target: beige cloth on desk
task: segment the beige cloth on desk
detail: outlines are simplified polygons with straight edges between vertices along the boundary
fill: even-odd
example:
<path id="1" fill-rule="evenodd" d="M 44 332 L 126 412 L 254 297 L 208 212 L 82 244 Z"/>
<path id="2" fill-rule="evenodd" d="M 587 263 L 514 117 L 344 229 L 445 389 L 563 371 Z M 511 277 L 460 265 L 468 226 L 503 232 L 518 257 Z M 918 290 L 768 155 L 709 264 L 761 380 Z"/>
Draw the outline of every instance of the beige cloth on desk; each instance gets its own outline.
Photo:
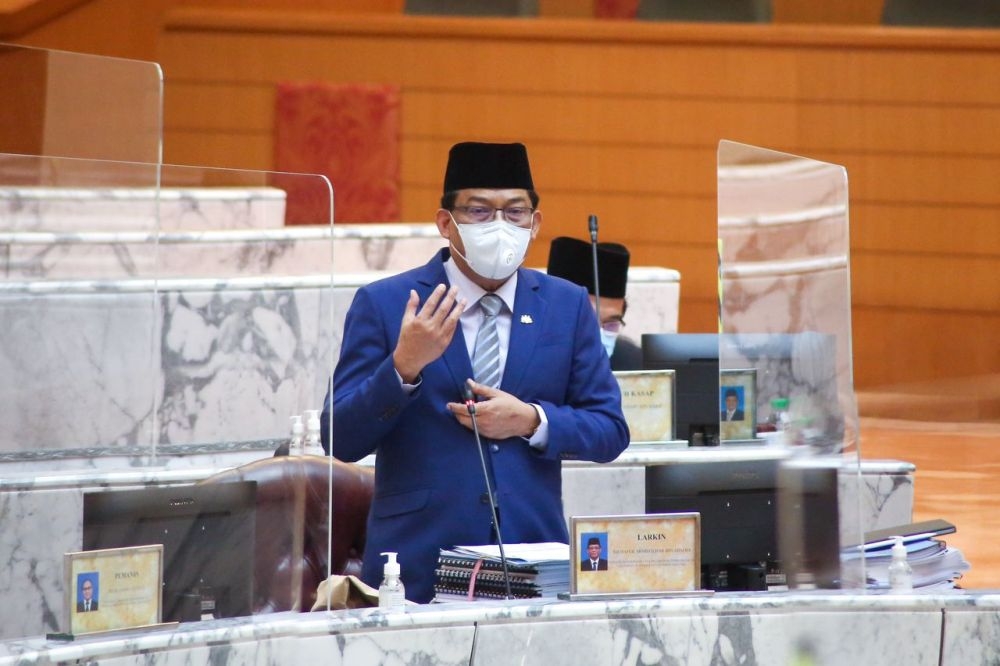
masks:
<path id="1" fill-rule="evenodd" d="M 378 590 L 369 586 L 354 575 L 332 575 L 320 583 L 317 589 L 317 598 L 311 610 L 313 611 L 350 609 L 372 607 L 378 607 Z"/>

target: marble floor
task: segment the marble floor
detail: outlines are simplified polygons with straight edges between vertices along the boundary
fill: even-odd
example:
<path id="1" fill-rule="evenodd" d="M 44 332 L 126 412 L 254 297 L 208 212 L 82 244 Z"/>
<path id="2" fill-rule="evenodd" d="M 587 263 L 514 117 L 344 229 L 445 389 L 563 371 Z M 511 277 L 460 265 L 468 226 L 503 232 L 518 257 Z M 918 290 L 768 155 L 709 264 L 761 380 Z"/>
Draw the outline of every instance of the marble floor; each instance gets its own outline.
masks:
<path id="1" fill-rule="evenodd" d="M 916 465 L 914 520 L 943 518 L 955 524 L 958 530 L 945 540 L 960 549 L 971 566 L 960 584 L 965 589 L 1000 589 L 1000 455 L 1000 392 L 995 392 L 998 377 L 970 379 L 968 384 L 955 383 L 936 401 L 925 392 L 890 390 L 859 394 L 861 421 L 861 447 L 863 458 L 908 460 Z M 952 402 L 976 409 L 974 414 L 948 406 Z M 926 408 L 917 412 L 913 407 L 926 399 Z"/>

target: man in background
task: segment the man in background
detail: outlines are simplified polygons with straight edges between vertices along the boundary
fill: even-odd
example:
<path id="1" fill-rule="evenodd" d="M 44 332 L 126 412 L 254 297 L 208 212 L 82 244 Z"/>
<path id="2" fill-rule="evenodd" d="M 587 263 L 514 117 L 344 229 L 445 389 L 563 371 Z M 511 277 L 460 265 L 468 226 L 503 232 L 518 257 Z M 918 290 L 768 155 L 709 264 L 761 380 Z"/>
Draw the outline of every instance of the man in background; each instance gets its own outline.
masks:
<path id="1" fill-rule="evenodd" d="M 423 266 L 360 288 L 347 314 L 340 356 L 324 406 L 324 424 L 332 413 L 332 428 L 323 428 L 323 447 L 343 461 L 355 461 L 375 453 L 375 494 L 369 514 L 362 579 L 375 588 L 381 579 L 385 552 L 397 552 L 407 599 L 423 603 L 432 600 L 440 547 L 497 543 L 498 531 L 504 543 L 569 542 L 561 498 L 561 460 L 612 461 L 627 447 L 630 435 L 622 413 L 620 391 L 605 356 L 594 311 L 582 288 L 520 266 L 543 220 L 523 144 L 460 143 L 450 149 L 436 225 L 449 244 Z M 482 446 L 478 450 L 470 410 L 474 407 Z M 481 460 L 485 460 L 493 498 L 487 492 Z"/>
<path id="2" fill-rule="evenodd" d="M 627 308 L 626 293 L 630 256 L 626 246 L 616 243 L 598 243 L 597 248 L 598 287 L 595 291 L 592 245 L 588 242 L 569 237 L 557 237 L 551 242 L 547 269 L 548 275 L 562 278 L 587 288 L 592 306 L 598 308 L 596 292 L 599 291 L 600 300 L 598 316 L 602 343 L 611 361 L 612 370 L 642 370 L 642 349 L 628 338 L 619 337 L 625 324 L 624 319 Z"/>

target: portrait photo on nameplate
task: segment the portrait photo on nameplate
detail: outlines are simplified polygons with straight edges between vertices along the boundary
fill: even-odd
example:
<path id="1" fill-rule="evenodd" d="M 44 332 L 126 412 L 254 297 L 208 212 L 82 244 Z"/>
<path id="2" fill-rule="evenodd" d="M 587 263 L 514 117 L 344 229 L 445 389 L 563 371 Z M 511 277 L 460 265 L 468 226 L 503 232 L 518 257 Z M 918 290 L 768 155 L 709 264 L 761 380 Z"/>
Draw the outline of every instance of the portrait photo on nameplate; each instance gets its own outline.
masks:
<path id="1" fill-rule="evenodd" d="M 76 635 L 158 625 L 162 621 L 163 545 L 157 545 L 65 553 L 64 557 L 66 621 L 64 625 L 70 635 Z"/>
<path id="2" fill-rule="evenodd" d="M 720 441 L 724 443 L 752 442 L 756 439 L 757 423 L 756 392 L 756 368 L 748 369 L 720 369 L 720 393 L 719 397 L 720 413 Z"/>
<path id="3" fill-rule="evenodd" d="M 684 592 L 698 591 L 700 587 L 700 513 L 671 513 L 616 516 L 571 517 L 571 595 L 618 595 Z"/>
<path id="4" fill-rule="evenodd" d="M 639 371 L 617 371 L 613 373 L 618 382 L 622 397 L 622 410 L 631 434 L 631 444 L 644 443 L 661 443 L 675 440 L 674 406 L 675 370 L 641 370 Z"/>

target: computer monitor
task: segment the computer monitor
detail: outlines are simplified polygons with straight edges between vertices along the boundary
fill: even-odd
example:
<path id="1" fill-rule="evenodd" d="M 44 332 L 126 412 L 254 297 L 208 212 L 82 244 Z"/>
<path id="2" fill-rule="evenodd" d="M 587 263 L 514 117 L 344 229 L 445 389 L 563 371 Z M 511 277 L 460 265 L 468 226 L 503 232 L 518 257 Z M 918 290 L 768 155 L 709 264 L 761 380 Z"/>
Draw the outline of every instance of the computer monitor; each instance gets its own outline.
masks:
<path id="1" fill-rule="evenodd" d="M 85 493 L 83 505 L 83 550 L 93 550 L 159 544 L 163 544 L 163 621 L 199 620 L 208 615 L 215 618 L 243 616 L 252 614 L 254 558 L 256 481 Z"/>
<path id="2" fill-rule="evenodd" d="M 670 369 L 675 371 L 675 398 L 674 402 L 675 438 L 687 440 L 690 446 L 719 445 L 719 340 L 717 334 L 689 334 L 663 333 L 659 334 L 642 334 L 641 341 L 643 360 L 643 369 L 650 370 Z"/>
<path id="3" fill-rule="evenodd" d="M 782 584 L 778 552 L 777 507 L 778 460 L 727 460 L 646 466 L 646 514 L 686 512 L 701 513 L 701 549 L 702 585 L 704 589 L 725 590 L 767 590 L 769 574 L 774 584 Z"/>
<path id="4" fill-rule="evenodd" d="M 778 473 L 780 491 L 777 515 L 782 529 L 779 535 L 779 550 L 789 588 L 800 587 L 834 589 L 841 587 L 839 496 L 839 471 L 843 461 L 836 458 L 818 457 L 791 460 L 782 465 Z"/>

